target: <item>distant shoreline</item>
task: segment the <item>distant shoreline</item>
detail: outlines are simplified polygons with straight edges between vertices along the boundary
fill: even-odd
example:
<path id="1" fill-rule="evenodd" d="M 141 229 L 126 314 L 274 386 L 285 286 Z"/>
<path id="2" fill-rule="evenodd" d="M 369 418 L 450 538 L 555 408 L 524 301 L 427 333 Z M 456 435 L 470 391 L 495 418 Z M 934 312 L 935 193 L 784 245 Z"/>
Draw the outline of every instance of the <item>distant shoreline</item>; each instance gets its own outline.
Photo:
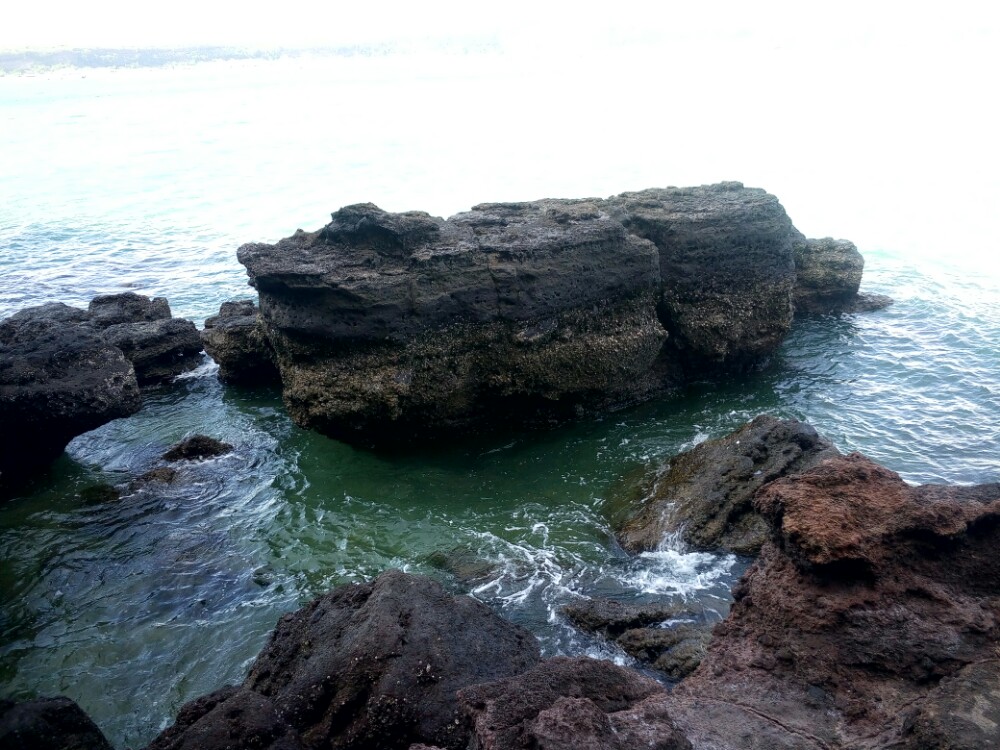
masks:
<path id="1" fill-rule="evenodd" d="M 211 46 L 170 49 L 146 48 L 83 48 L 48 50 L 0 51 L 0 74 L 13 75 L 45 72 L 65 68 L 80 68 L 89 69 L 161 67 L 180 64 L 192 64 L 211 61 L 269 60 L 319 55 L 343 57 L 372 57 L 383 56 L 391 52 L 392 48 L 386 45 L 356 45 L 331 48 L 275 48 L 269 49 Z"/>

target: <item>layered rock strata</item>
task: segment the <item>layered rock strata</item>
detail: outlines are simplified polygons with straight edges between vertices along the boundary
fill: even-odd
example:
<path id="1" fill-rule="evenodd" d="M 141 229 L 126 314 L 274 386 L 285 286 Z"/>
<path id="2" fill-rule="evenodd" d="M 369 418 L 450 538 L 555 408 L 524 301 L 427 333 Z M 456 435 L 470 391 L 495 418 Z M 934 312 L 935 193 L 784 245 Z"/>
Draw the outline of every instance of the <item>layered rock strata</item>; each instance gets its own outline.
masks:
<path id="1" fill-rule="evenodd" d="M 793 303 L 796 315 L 811 315 L 848 312 L 863 312 L 876 310 L 891 304 L 892 300 L 884 295 L 858 294 L 864 267 L 864 259 L 854 244 L 846 240 L 802 238 L 794 244 L 794 257 L 796 277 L 793 293 Z"/>
<path id="2" fill-rule="evenodd" d="M 629 234 L 597 204 L 584 201 L 545 201 L 532 204 L 481 205 L 446 222 L 420 213 L 388 214 L 369 204 L 339 210 L 330 225 L 315 233 L 300 232 L 275 246 L 245 245 L 238 252 L 259 292 L 263 325 L 281 374 L 286 405 L 296 422 L 332 435 L 389 440 L 462 429 L 472 424 L 530 413 L 572 414 L 577 407 L 634 402 L 659 386 L 652 372 L 666 336 L 656 317 L 657 255 L 654 245 Z"/>
<path id="3" fill-rule="evenodd" d="M 616 536 L 623 548 L 631 552 L 654 550 L 670 536 L 679 534 L 683 541 L 698 549 L 723 549 L 746 555 L 756 554 L 769 536 L 769 526 L 753 505 L 754 492 L 777 478 L 800 472 L 839 452 L 811 426 L 796 420 L 783 420 L 763 414 L 724 438 L 706 441 L 674 457 L 658 470 L 638 510 L 620 526 Z"/>
<path id="4" fill-rule="evenodd" d="M 480 205 L 444 221 L 421 212 L 390 214 L 369 203 L 349 206 L 334 213 L 330 224 L 316 232 L 299 231 L 274 245 L 251 243 L 237 253 L 260 297 L 259 317 L 247 303 L 222 309 L 202 335 L 225 380 L 234 382 L 279 369 L 286 405 L 297 424 L 361 442 L 390 442 L 462 431 L 482 424 L 556 419 L 621 407 L 675 388 L 687 378 L 757 366 L 778 347 L 791 325 L 796 284 L 796 248 L 808 245 L 773 195 L 734 182 L 705 187 L 655 189 L 603 199 L 559 200 Z M 806 253 L 814 277 L 834 278 L 843 270 L 820 252 Z"/>

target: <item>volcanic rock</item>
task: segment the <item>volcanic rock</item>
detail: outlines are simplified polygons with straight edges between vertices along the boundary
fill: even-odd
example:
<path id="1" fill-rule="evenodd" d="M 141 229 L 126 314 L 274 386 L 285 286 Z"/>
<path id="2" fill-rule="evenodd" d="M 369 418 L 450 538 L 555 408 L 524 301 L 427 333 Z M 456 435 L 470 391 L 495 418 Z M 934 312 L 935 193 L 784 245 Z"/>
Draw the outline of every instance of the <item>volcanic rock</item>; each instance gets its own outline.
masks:
<path id="1" fill-rule="evenodd" d="M 150 750 L 199 747 L 205 750 L 222 750 L 229 736 L 249 737 L 247 721 L 262 722 L 273 748 L 333 748 L 406 748 L 417 742 L 452 750 L 466 747 L 468 725 L 455 693 L 463 687 L 515 675 L 539 662 L 538 644 L 528 632 L 497 617 L 484 605 L 468 597 L 452 597 L 430 579 L 390 570 L 368 584 L 343 586 L 282 618 L 241 688 L 231 688 L 186 705 L 175 727 L 167 730 L 150 746 Z"/>
<path id="2" fill-rule="evenodd" d="M 134 369 L 119 349 L 102 340 L 85 322 L 86 312 L 63 305 L 47 305 L 23 310 L 0 323 L 0 424 L 0 482 L 6 485 L 44 467 L 60 454 L 72 438 L 117 418 L 128 416 L 139 409 L 141 401 Z"/>
<path id="3" fill-rule="evenodd" d="M 88 307 L 88 318 L 96 326 L 103 329 L 115 325 L 171 319 L 172 315 L 167 299 L 163 297 L 150 298 L 131 292 L 98 296 L 91 301 Z"/>
<path id="4" fill-rule="evenodd" d="M 297 731 L 285 722 L 270 699 L 245 688 L 228 686 L 191 702 L 182 707 L 174 724 L 162 733 L 148 746 L 147 750 L 246 750 L 305 750 Z"/>
<path id="5" fill-rule="evenodd" d="M 18 703 L 0 699 L 0 746 L 6 750 L 112 750 L 111 746 L 96 725 L 76 703 L 68 698 L 60 696 L 53 698 L 43 698 Z"/>
<path id="6" fill-rule="evenodd" d="M 423 213 L 389 214 L 368 203 L 339 210 L 326 228 L 314 233 L 299 232 L 274 246 L 255 244 L 241 246 L 239 256 L 260 296 L 261 318 L 281 373 L 285 402 L 296 423 L 347 439 L 387 442 L 463 429 L 479 422 L 522 418 L 527 415 L 568 416 L 587 405 L 634 402 L 660 386 L 651 372 L 666 335 L 656 318 L 657 252 L 652 244 L 630 235 L 596 203 L 584 201 L 542 201 L 528 204 L 483 204 L 446 222 Z"/>
<path id="7" fill-rule="evenodd" d="M 189 320 L 172 317 L 166 298 L 150 298 L 131 292 L 118 294 L 99 296 L 91 301 L 88 311 L 88 322 L 99 331 L 106 341 L 121 350 L 134 366 L 139 384 L 146 385 L 164 382 L 198 365 L 202 345 L 196 326 Z"/>
<path id="8" fill-rule="evenodd" d="M 203 337 L 217 355 L 226 380 L 273 361 L 280 373 L 286 405 L 297 424 L 361 443 L 404 442 L 419 436 L 451 434 L 487 423 L 544 421 L 615 409 L 674 389 L 686 378 L 753 367 L 775 351 L 790 327 L 795 279 L 794 247 L 805 242 L 773 195 L 732 182 L 706 187 L 655 189 L 608 198 L 484 204 L 445 220 L 420 212 L 390 214 L 369 203 L 349 206 L 334 213 L 330 224 L 316 232 L 299 231 L 274 245 L 252 243 L 240 247 L 239 257 L 260 297 L 259 321 L 245 302 L 213 320 Z"/>
<path id="9" fill-rule="evenodd" d="M 666 603 L 631 605 L 612 600 L 599 598 L 580 601 L 564 606 L 562 611 L 575 626 L 588 632 L 600 633 L 617 644 L 627 653 L 646 665 L 663 673 L 673 679 L 681 679 L 695 669 L 699 664 L 711 635 L 712 626 L 699 614 L 691 611 L 682 604 Z"/>
<path id="10" fill-rule="evenodd" d="M 707 369 L 744 369 L 757 364 L 777 349 L 792 324 L 791 293 L 796 280 L 792 245 L 801 237 L 775 196 L 734 181 L 703 187 L 654 189 L 622 194 L 607 201 L 629 232 L 652 241 L 658 249 L 662 293 L 658 307 L 661 320 L 670 335 L 669 344 L 682 363 L 699 371 Z"/>
<path id="11" fill-rule="evenodd" d="M 661 699 L 666 693 L 657 682 L 606 661 L 581 658 L 556 657 L 545 661 L 520 675 L 462 690 L 459 695 L 472 724 L 471 747 L 493 750 L 525 750 L 536 748 L 551 750 L 626 750 L 655 747 L 661 750 L 688 750 L 691 746 L 673 723 Z"/>
<path id="12" fill-rule="evenodd" d="M 236 300 L 222 303 L 219 314 L 207 319 L 201 337 L 205 350 L 219 365 L 219 378 L 224 382 L 234 384 L 267 384 L 280 382 L 280 376 L 274 362 L 274 354 L 266 339 L 256 305 L 253 300 Z"/>
<path id="13" fill-rule="evenodd" d="M 740 554 L 754 555 L 769 536 L 768 525 L 753 508 L 752 499 L 756 490 L 776 478 L 802 471 L 839 452 L 810 425 L 794 420 L 782 420 L 763 414 L 728 436 L 704 442 L 670 460 L 666 469 L 653 483 L 652 490 L 640 510 L 624 523 L 616 536 L 624 549 L 634 552 L 656 549 L 669 534 L 679 533 L 684 541 L 696 548 L 707 549 L 723 548 Z"/>
<path id="14" fill-rule="evenodd" d="M 605 598 L 597 598 L 578 601 L 564 606 L 561 610 L 575 626 L 588 632 L 600 633 L 610 637 L 616 637 L 628 630 L 661 623 L 673 619 L 692 615 L 683 604 L 670 603 L 628 604 Z"/>
<path id="15" fill-rule="evenodd" d="M 995 740 L 997 677 L 993 663 L 1000 638 L 1000 558 L 994 553 L 1000 543 L 1000 483 L 970 487 L 909 486 L 896 474 L 857 454 L 830 458 L 803 473 L 775 480 L 758 491 L 755 502 L 774 534 L 734 592 L 735 602 L 727 621 L 717 626 L 708 653 L 697 670 L 671 693 L 669 710 L 696 747 L 720 748 L 973 747 L 985 735 Z"/>

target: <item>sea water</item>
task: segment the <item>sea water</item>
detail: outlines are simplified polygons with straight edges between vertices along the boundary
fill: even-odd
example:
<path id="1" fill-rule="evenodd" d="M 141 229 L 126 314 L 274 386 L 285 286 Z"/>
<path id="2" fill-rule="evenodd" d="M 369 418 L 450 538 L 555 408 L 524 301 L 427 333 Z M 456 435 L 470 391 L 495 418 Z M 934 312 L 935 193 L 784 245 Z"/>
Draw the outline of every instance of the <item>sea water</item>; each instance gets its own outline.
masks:
<path id="1" fill-rule="evenodd" d="M 774 360 L 748 377 L 693 385 L 678 396 L 550 431 L 476 436 L 457 445 L 384 454 L 360 450 L 295 427 L 283 411 L 277 389 L 223 388 L 210 361 L 166 386 L 147 390 L 141 412 L 76 438 L 50 471 L 0 508 L 0 696 L 67 694 L 86 709 L 117 747 L 140 747 L 168 723 L 183 702 L 242 678 L 279 616 L 337 584 L 365 580 L 390 567 L 432 575 L 456 592 L 470 593 L 539 636 L 546 654 L 588 654 L 629 664 L 627 655 L 569 626 L 559 608 L 582 597 L 607 596 L 628 602 L 682 600 L 710 621 L 725 617 L 731 585 L 749 562 L 730 555 L 691 551 L 668 539 L 659 551 L 631 558 L 616 546 L 611 531 L 625 477 L 706 439 L 723 435 L 762 412 L 808 420 L 845 451 L 859 450 L 914 482 L 977 483 L 1000 477 L 1000 275 L 887 247 L 861 247 L 867 262 L 863 289 L 892 296 L 896 304 L 876 313 L 799 320 Z M 480 201 L 590 195 L 678 183 L 667 161 L 645 158 L 641 140 L 657 138 L 656 128 L 598 108 L 581 109 L 586 94 L 610 82 L 545 81 L 474 58 L 459 66 L 432 61 L 417 72 L 385 60 L 299 60 L 142 70 L 69 71 L 33 77 L 0 78 L 0 316 L 51 300 L 84 306 L 96 294 L 130 291 L 169 298 L 174 314 L 203 322 L 224 300 L 251 294 L 234 253 L 239 244 L 319 228 L 340 205 L 372 199 L 388 210 L 423 209 L 447 215 Z M 88 504 L 80 493 L 102 481 L 121 486 L 153 466 L 169 445 L 197 431 L 234 444 L 232 455 L 180 466 L 176 483 L 107 503 Z M 531 119 L 532 108 L 544 107 L 548 117 Z"/>

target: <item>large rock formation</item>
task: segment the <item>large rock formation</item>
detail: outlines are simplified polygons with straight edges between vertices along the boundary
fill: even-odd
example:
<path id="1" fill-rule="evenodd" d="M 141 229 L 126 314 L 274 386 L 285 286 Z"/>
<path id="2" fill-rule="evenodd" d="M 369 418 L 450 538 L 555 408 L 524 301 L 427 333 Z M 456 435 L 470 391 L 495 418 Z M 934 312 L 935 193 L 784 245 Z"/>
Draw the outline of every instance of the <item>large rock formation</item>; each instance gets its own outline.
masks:
<path id="1" fill-rule="evenodd" d="M 659 386 L 652 372 L 666 334 L 656 319 L 655 298 L 659 275 L 656 247 L 626 232 L 597 202 L 543 201 L 533 204 L 485 204 L 446 222 L 421 213 L 388 214 L 369 204 L 340 209 L 329 226 L 315 233 L 300 232 L 276 245 L 244 245 L 238 253 L 259 293 L 263 322 L 282 377 L 286 405 L 296 422 L 333 435 L 378 440 L 408 439 L 411 435 L 459 429 L 479 421 L 541 412 L 570 413 L 580 405 L 632 402 Z"/>
<path id="2" fill-rule="evenodd" d="M 634 552 L 656 549 L 668 536 L 679 533 L 682 539 L 693 547 L 704 549 L 722 548 L 745 555 L 756 554 L 769 535 L 769 526 L 752 505 L 754 494 L 761 486 L 780 477 L 802 471 L 839 452 L 811 426 L 796 420 L 782 420 L 764 414 L 724 438 L 706 441 L 671 459 L 655 478 L 640 508 L 618 530 L 617 537 L 624 549 Z"/>
<path id="3" fill-rule="evenodd" d="M 243 302 L 210 320 L 203 337 L 225 380 L 238 381 L 243 374 L 278 366 L 286 404 L 296 423 L 336 436 L 367 442 L 407 441 L 417 436 L 458 432 L 487 422 L 545 420 L 622 407 L 674 388 L 687 377 L 755 366 L 775 350 L 789 329 L 796 278 L 795 251 L 805 242 L 773 195 L 734 182 L 707 187 L 655 189 L 610 198 L 479 205 L 446 221 L 420 212 L 389 214 L 370 204 L 351 205 L 334 213 L 332 222 L 318 232 L 298 232 L 274 245 L 244 244 L 238 254 L 260 296 L 260 318 Z"/>
<path id="4" fill-rule="evenodd" d="M 789 330 L 792 320 L 791 294 L 795 281 L 793 246 L 799 234 L 776 197 L 760 189 L 745 188 L 739 183 L 725 183 L 695 188 L 652 189 L 620 195 L 607 201 L 629 232 L 652 241 L 658 250 L 662 294 L 657 308 L 677 358 L 701 371 L 705 366 L 740 369 L 752 366 L 775 350 Z"/>
<path id="5" fill-rule="evenodd" d="M 1000 558 L 994 553 L 1000 541 L 1000 483 L 973 487 L 909 486 L 894 473 L 857 454 L 827 460 L 805 472 L 772 482 L 758 491 L 755 503 L 770 525 L 772 538 L 734 592 L 736 600 L 728 620 L 716 628 L 709 651 L 698 670 L 672 693 L 670 711 L 697 748 L 845 748 L 970 749 L 996 746 L 1000 721 L 1000 685 L 995 654 L 1000 640 Z"/>
<path id="6" fill-rule="evenodd" d="M 467 723 L 456 694 L 463 687 L 519 674 L 539 662 L 538 642 L 526 631 L 497 617 L 484 605 L 468 597 L 452 597 L 431 580 L 390 570 L 368 584 L 341 587 L 283 618 L 241 687 L 225 689 L 187 705 L 174 725 L 149 745 L 149 750 L 218 749 L 234 747 L 305 748 L 406 748 L 419 741 L 453 750 L 466 747 Z M 258 745 L 249 742 L 259 734 Z"/>
<path id="7" fill-rule="evenodd" d="M 0 486 L 10 489 L 14 482 L 46 466 L 59 455 L 73 438 L 117 418 L 128 416 L 139 409 L 141 401 L 134 369 L 119 349 L 109 344 L 83 322 L 87 313 L 64 305 L 51 304 L 22 311 L 0 323 L 0 457 Z"/>

